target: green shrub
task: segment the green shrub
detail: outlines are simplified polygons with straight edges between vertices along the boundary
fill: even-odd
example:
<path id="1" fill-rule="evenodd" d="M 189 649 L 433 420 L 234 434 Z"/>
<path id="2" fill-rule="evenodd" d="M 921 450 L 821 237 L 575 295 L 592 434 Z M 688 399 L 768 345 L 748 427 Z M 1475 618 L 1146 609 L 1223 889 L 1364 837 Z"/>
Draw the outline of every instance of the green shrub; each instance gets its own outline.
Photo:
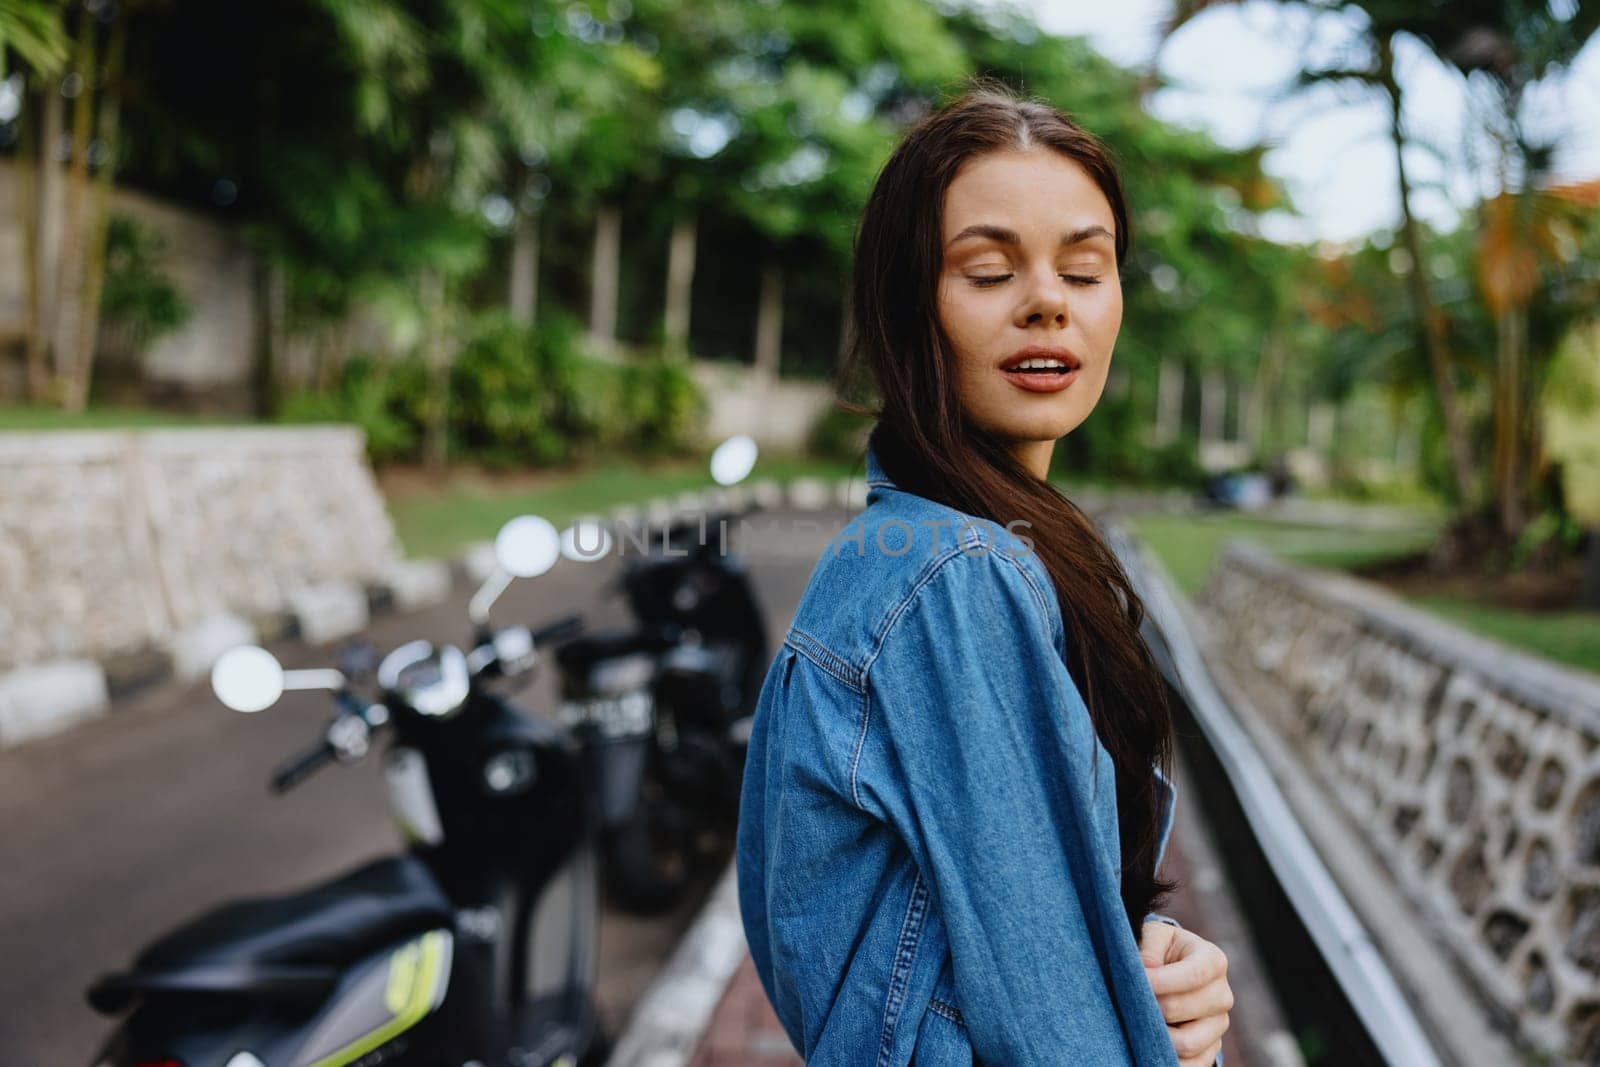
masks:
<path id="1" fill-rule="evenodd" d="M 595 384 L 585 381 L 584 361 L 570 324 L 556 319 L 542 329 L 529 330 L 500 315 L 480 316 L 470 337 L 452 367 L 450 416 L 453 454 L 495 466 L 548 465 L 570 461 L 578 444 L 594 436 L 593 413 L 577 397 Z"/>
<path id="2" fill-rule="evenodd" d="M 422 360 L 415 356 L 395 360 L 368 353 L 359 353 L 345 362 L 335 387 L 329 392 L 305 392 L 286 398 L 279 407 L 278 420 L 286 422 L 350 422 L 360 426 L 366 435 L 369 458 L 376 464 L 414 460 L 419 457 L 428 378 Z"/>
<path id="3" fill-rule="evenodd" d="M 452 456 L 497 467 L 549 466 L 572 462 L 603 448 L 657 455 L 681 450 L 704 418 L 705 402 L 685 363 L 656 351 L 618 360 L 601 358 L 588 351 L 581 328 L 570 318 L 554 315 L 531 330 L 496 312 L 475 317 L 450 372 L 449 430 Z M 419 460 L 430 393 L 429 375 L 421 358 L 414 354 L 396 359 L 359 355 L 348 360 L 332 390 L 291 396 L 280 408 L 281 421 L 352 421 L 366 430 L 371 461 L 378 464 Z"/>
<path id="4" fill-rule="evenodd" d="M 127 216 L 115 215 L 109 220 L 106 236 L 104 278 L 100 304 L 104 325 L 122 331 L 134 351 L 141 351 L 157 338 L 178 329 L 188 320 L 191 308 L 160 265 L 167 243 L 160 232 Z"/>
<path id="5" fill-rule="evenodd" d="M 869 416 L 857 415 L 837 406 L 831 406 L 814 421 L 808 436 L 808 451 L 816 457 L 846 461 L 858 461 L 865 452 L 867 436 L 874 423 Z"/>

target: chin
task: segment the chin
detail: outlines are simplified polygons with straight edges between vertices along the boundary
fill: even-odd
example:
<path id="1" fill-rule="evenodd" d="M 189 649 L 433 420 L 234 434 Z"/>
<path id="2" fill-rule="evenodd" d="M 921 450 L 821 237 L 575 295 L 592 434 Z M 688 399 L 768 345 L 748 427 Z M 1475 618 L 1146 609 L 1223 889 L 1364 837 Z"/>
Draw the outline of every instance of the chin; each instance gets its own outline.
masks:
<path id="1" fill-rule="evenodd" d="M 1028 418 L 1000 420 L 994 428 L 995 432 L 1007 439 L 1017 441 L 1060 440 L 1082 424 L 1083 418 L 1075 412 L 1040 413 Z"/>

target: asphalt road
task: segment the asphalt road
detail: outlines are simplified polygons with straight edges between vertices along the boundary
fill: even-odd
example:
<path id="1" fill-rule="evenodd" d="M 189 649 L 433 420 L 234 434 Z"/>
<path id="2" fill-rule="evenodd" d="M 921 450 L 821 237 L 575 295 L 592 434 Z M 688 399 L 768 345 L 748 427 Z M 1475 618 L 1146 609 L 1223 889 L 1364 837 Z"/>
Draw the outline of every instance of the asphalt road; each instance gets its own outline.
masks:
<path id="1" fill-rule="evenodd" d="M 143 943 L 225 898 L 293 891 L 398 848 L 401 840 L 390 820 L 376 757 L 354 767 L 327 767 L 287 795 L 273 798 L 265 785 L 275 764 L 317 739 L 328 714 L 327 694 L 291 693 L 269 711 L 249 716 L 228 712 L 203 683 L 162 685 L 119 706 L 104 720 L 0 754 L 0 1066 L 61 1067 L 88 1063 L 114 1022 L 91 1011 L 82 992 L 100 974 L 125 967 Z M 646 921 L 608 912 L 602 925 L 600 1003 L 607 1024 L 618 1029 L 687 926 L 711 880 L 670 916 Z M 788 536 L 753 538 L 744 546 L 774 643 L 780 639 L 828 533 L 846 514 L 806 512 L 809 529 L 789 522 L 800 515 L 773 511 L 761 521 L 783 527 Z M 615 558 L 587 564 L 564 561 L 540 579 L 514 582 L 495 609 L 496 620 L 534 623 L 582 610 L 596 628 L 625 623 L 621 601 L 599 599 L 599 580 L 616 572 Z M 422 612 L 381 616 L 367 632 L 381 652 L 421 636 L 437 641 L 465 641 L 467 589 L 458 589 L 446 603 Z M 269 646 L 289 668 L 332 665 L 332 650 L 287 642 Z M 556 679 L 548 669 L 520 694 L 525 707 L 550 708 Z"/>

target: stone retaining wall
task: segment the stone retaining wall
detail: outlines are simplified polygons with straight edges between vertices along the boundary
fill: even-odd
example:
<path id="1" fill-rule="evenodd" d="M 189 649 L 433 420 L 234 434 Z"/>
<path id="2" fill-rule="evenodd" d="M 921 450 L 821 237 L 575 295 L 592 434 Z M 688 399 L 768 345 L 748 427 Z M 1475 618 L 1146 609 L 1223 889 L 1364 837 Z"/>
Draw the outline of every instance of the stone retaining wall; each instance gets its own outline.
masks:
<path id="1" fill-rule="evenodd" d="M 319 589 L 387 581 L 401 563 L 397 540 L 364 456 L 364 439 L 355 427 L 317 427 L 0 433 L 0 682 L 52 665 L 93 663 L 152 651 L 197 670 L 209 669 L 207 657 L 183 646 L 216 644 L 205 635 L 222 619 L 227 645 L 270 616 L 295 616 L 298 604 Z M 19 724 L 28 707 L 7 708 L 6 693 L 0 690 L 0 744 L 35 730 Z"/>
<path id="2" fill-rule="evenodd" d="M 1230 651 L 1229 664 L 1250 687 L 1273 689 L 1279 699 L 1261 700 L 1261 708 L 1322 779 L 1322 784 L 1363 832 L 1406 896 L 1449 945 L 1502 1021 L 1538 1051 L 1587 1063 L 1600 1062 L 1600 678 L 1568 670 L 1461 631 L 1352 578 L 1301 571 L 1248 546 L 1232 545 L 1215 568 L 1197 606 Z"/>

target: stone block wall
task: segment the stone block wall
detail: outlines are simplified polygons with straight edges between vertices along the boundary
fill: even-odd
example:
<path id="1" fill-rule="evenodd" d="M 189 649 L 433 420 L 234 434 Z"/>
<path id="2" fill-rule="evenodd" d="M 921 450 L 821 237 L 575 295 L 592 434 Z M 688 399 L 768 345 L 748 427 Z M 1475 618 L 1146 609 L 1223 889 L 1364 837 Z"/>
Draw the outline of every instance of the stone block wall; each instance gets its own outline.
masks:
<path id="1" fill-rule="evenodd" d="M 1274 690 L 1280 699 L 1260 701 L 1276 729 L 1296 748 L 1387 866 L 1402 893 L 1443 937 L 1499 1018 L 1533 1048 L 1563 1061 L 1600 1062 L 1600 677 L 1559 667 L 1456 629 L 1352 578 L 1301 571 L 1254 549 L 1235 544 L 1216 567 L 1198 605 L 1242 681 Z"/>
<path id="2" fill-rule="evenodd" d="M 376 582 L 392 571 L 400 555 L 393 528 L 365 459 L 362 433 L 353 427 L 304 427 L 14 433 L 0 434 L 0 672 L 58 659 L 95 659 L 149 647 L 167 647 L 176 634 L 221 614 L 253 618 L 288 611 L 295 590 L 328 581 Z"/>

